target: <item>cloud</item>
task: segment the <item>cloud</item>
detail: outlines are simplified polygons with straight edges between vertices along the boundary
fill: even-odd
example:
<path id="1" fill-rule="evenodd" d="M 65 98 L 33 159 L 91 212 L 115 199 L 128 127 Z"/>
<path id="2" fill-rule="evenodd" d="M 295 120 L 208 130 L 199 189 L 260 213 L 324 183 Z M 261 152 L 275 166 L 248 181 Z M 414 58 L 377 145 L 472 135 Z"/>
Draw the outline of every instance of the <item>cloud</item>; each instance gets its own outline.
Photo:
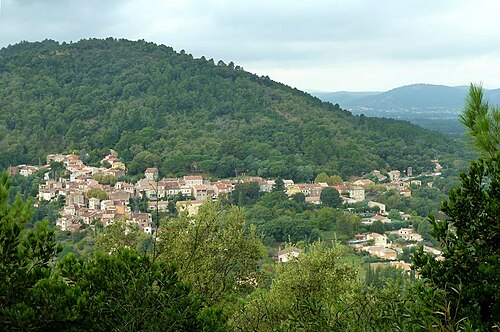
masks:
<path id="1" fill-rule="evenodd" d="M 342 89 L 341 84 L 362 88 L 374 86 L 383 87 L 408 81 L 440 81 L 445 84 L 461 77 L 461 84 L 467 84 L 472 76 L 483 75 L 483 81 L 494 80 L 492 68 L 489 73 L 481 64 L 487 63 L 497 68 L 500 55 L 500 21 L 495 17 L 500 8 L 496 1 L 414 0 L 393 1 L 387 0 L 314 1 L 276 0 L 235 1 L 219 0 L 198 1 L 192 0 L 141 0 L 1 0 L 3 5 L 0 20 L 0 47 L 26 40 L 30 41 L 48 39 L 63 41 L 76 41 L 82 38 L 111 36 L 119 38 L 142 39 L 171 46 L 178 50 L 183 49 L 194 55 L 234 62 L 259 73 L 265 74 L 301 88 Z M 465 69 L 461 76 L 455 68 Z"/>

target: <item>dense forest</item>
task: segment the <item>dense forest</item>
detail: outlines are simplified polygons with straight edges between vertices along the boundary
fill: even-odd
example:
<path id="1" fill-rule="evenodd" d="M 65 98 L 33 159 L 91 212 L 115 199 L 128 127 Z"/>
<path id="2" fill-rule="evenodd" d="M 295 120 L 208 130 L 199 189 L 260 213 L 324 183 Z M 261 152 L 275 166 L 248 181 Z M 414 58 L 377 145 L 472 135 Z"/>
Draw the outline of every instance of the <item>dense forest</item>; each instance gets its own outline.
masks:
<path id="1" fill-rule="evenodd" d="M 34 43 L 23 42 L 0 50 L 0 168 L 23 163 L 38 164 L 49 153 L 76 151 L 86 163 L 97 163 L 112 147 L 127 164 L 130 175 L 142 173 L 146 167 L 157 165 L 163 175 L 181 175 L 188 172 L 197 171 L 220 177 L 234 176 L 243 173 L 268 177 L 285 177 L 300 181 L 310 181 L 320 172 L 347 176 L 377 169 L 403 169 L 411 165 L 416 172 L 430 169 L 430 159 L 441 158 L 445 166 L 463 153 L 463 147 L 448 137 L 401 121 L 355 116 L 335 105 L 324 103 L 308 94 L 273 81 L 247 72 L 234 64 L 202 58 L 197 59 L 183 51 L 179 53 L 167 46 L 139 41 L 109 39 L 104 40 L 94 39 L 62 44 L 50 40 Z"/>

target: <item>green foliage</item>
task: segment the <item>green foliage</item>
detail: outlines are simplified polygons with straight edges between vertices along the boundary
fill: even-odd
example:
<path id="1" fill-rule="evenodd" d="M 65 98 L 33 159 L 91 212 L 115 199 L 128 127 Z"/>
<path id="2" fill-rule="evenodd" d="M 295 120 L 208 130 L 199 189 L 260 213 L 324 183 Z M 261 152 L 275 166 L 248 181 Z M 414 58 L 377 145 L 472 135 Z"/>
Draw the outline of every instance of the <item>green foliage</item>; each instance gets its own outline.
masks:
<path id="1" fill-rule="evenodd" d="M 14 45 L 0 50 L 0 98 L 2 105 L 0 116 L 0 168 L 25 163 L 36 164 L 49 153 L 77 150 L 83 161 L 96 165 L 113 148 L 127 165 L 130 175 L 140 174 L 148 167 L 157 166 L 162 174 L 184 175 L 195 163 L 198 170 L 219 177 L 228 177 L 243 173 L 268 177 L 292 178 L 298 181 L 311 181 L 317 173 L 339 174 L 343 177 L 386 167 L 402 169 L 411 164 L 415 172 L 424 171 L 435 154 L 446 155 L 461 153 L 461 147 L 450 138 L 400 121 L 354 116 L 337 105 L 329 104 L 300 91 L 230 66 L 216 65 L 211 60 L 197 59 L 184 52 L 178 53 L 169 47 L 140 41 L 108 39 L 104 40 L 92 39 L 69 44 L 50 41 Z"/>
<path id="2" fill-rule="evenodd" d="M 93 176 L 93 179 L 97 181 L 101 184 L 105 185 L 109 185 L 114 186 L 117 181 L 115 177 L 115 176 L 109 174 L 107 175 L 99 173 L 98 173 Z"/>
<path id="3" fill-rule="evenodd" d="M 340 330 L 350 330 L 354 321 L 350 319 L 350 315 L 354 315 L 356 310 L 353 304 L 357 302 L 357 296 L 362 284 L 359 267 L 343 259 L 345 252 L 341 246 L 330 247 L 317 243 L 309 247 L 307 253 L 302 253 L 297 259 L 277 266 L 276 273 L 269 290 L 262 289 L 256 292 L 246 299 L 241 309 L 236 311 L 230 322 L 230 326 L 233 330 L 252 331 L 289 331 L 294 330 L 317 331 Z"/>
<path id="4" fill-rule="evenodd" d="M 10 205 L 9 200 L 9 182 L 6 172 L 0 177 L 0 329 L 31 329 L 36 327 L 41 328 L 48 325 L 52 319 L 60 319 L 57 308 L 38 305 L 43 300 L 46 293 L 45 287 L 50 288 L 53 283 L 51 276 L 51 260 L 62 249 L 54 240 L 54 231 L 48 227 L 47 223 L 36 223 L 34 230 L 26 230 L 25 226 L 31 218 L 32 211 L 29 202 L 23 202 L 19 197 Z"/>
<path id="5" fill-rule="evenodd" d="M 232 203 L 241 207 L 248 205 L 254 204 L 260 195 L 260 185 L 256 182 L 246 182 L 244 183 L 238 183 L 235 187 L 231 194 Z"/>
<path id="6" fill-rule="evenodd" d="M 147 236 L 136 223 L 128 223 L 123 220 L 118 220 L 108 226 L 96 235 L 95 246 L 96 251 L 109 254 L 121 248 L 127 248 L 133 250 L 140 251 L 140 246 L 142 242 Z"/>
<path id="7" fill-rule="evenodd" d="M 327 184 L 332 186 L 335 185 L 340 185 L 343 183 L 343 179 L 340 176 L 336 175 L 329 176 L 327 173 L 323 172 L 319 174 L 318 174 L 316 178 L 315 179 L 315 183 L 327 183 Z"/>
<path id="8" fill-rule="evenodd" d="M 106 191 L 103 190 L 98 188 L 92 188 L 87 192 L 87 196 L 90 198 L 98 198 L 99 200 L 103 200 L 107 199 L 107 195 Z"/>
<path id="9" fill-rule="evenodd" d="M 402 219 L 401 218 L 399 211 L 396 209 L 391 209 L 388 214 L 388 218 L 395 221 L 398 220 Z"/>
<path id="10" fill-rule="evenodd" d="M 414 256 L 414 263 L 424 277 L 431 285 L 447 292 L 451 302 L 452 309 L 458 311 L 461 317 L 468 317 L 475 325 L 490 328 L 496 323 L 500 322 L 500 250 L 498 245 L 500 238 L 500 154 L 493 157 L 472 162 L 468 174 L 461 174 L 461 186 L 450 191 L 449 199 L 442 204 L 442 210 L 447 216 L 445 220 L 436 220 L 431 217 L 432 229 L 431 233 L 441 244 L 445 260 L 438 261 L 421 250 Z"/>
<path id="11" fill-rule="evenodd" d="M 258 261 L 264 257 L 265 250 L 253 227 L 246 229 L 243 211 L 235 206 L 224 211 L 218 203 L 207 202 L 200 209 L 197 215 L 192 218 L 182 214 L 179 218 L 167 220 L 164 227 L 160 230 L 161 260 L 178 262 L 178 272 L 180 279 L 192 285 L 192 292 L 197 295 L 202 296 L 208 305 L 219 304 L 231 300 L 231 294 L 246 293 L 253 289 L 254 280 L 258 277 L 257 271 Z"/>
<path id="12" fill-rule="evenodd" d="M 179 281 L 175 264 L 154 261 L 148 256 L 140 256 L 130 250 L 120 249 L 113 255 L 98 253 L 92 260 L 76 259 L 72 254 L 59 263 L 59 267 L 62 277 L 70 284 L 69 288 L 81 295 L 75 305 L 79 307 L 79 321 L 77 326 L 85 330 L 108 331 L 161 331 L 200 330 L 205 328 L 216 329 L 216 322 L 212 321 L 209 314 L 210 308 L 204 314 L 201 299 L 191 295 L 189 287 Z"/>
<path id="13" fill-rule="evenodd" d="M 341 201 L 339 192 L 334 188 L 330 187 L 326 188 L 325 188 L 321 191 L 320 198 L 321 202 L 324 206 L 331 207 L 340 207 L 341 205 Z"/>
<path id="14" fill-rule="evenodd" d="M 473 138 L 473 142 L 476 147 L 481 153 L 493 156 L 496 152 L 500 151 L 500 108 L 497 106 L 492 106 L 488 105 L 488 102 L 483 101 L 483 90 L 481 85 L 470 84 L 469 93 L 466 100 L 463 114 L 460 116 L 460 120 L 467 128 L 467 134 Z"/>

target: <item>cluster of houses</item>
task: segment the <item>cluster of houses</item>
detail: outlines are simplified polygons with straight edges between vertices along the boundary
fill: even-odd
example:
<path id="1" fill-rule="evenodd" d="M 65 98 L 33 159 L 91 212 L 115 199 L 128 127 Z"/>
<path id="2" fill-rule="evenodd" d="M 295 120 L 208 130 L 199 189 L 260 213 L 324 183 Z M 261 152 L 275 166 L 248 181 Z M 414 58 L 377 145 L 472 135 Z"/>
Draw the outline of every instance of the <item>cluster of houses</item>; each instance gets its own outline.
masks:
<path id="1" fill-rule="evenodd" d="M 257 182 L 261 192 L 271 192 L 276 184 L 274 180 L 267 180 L 260 177 L 248 177 L 237 179 L 224 179 L 213 182 L 201 175 L 188 175 L 181 178 L 160 178 L 157 168 L 147 168 L 144 177 L 136 183 L 116 182 L 121 176 L 125 175 L 125 164 L 119 161 L 116 153 L 112 152 L 101 160 L 101 167 L 86 166 L 76 154 L 52 154 L 47 156 L 46 165 L 40 166 L 21 165 L 7 169 L 10 175 L 18 174 L 28 176 L 42 170 L 50 170 L 50 164 L 54 162 L 63 163 L 66 177 L 58 177 L 48 171 L 44 175 L 45 182 L 39 185 L 38 201 L 51 201 L 64 197 L 65 204 L 60 213 L 61 217 L 56 222 L 61 229 L 72 231 L 79 229 L 84 224 L 91 224 L 97 220 L 105 226 L 119 219 L 138 224 L 145 233 L 154 233 L 151 211 L 165 212 L 169 210 L 169 202 L 164 198 L 183 197 L 176 199 L 176 207 L 179 212 L 186 211 L 193 216 L 205 201 L 218 199 L 222 195 L 230 195 L 239 182 Z M 399 170 L 388 171 L 387 176 L 376 170 L 370 173 L 372 179 L 384 182 L 387 190 L 394 189 L 406 197 L 411 196 L 411 186 L 421 186 L 421 181 L 412 179 L 412 171 L 410 166 L 403 179 Z M 299 193 L 304 194 L 306 202 L 320 204 L 321 191 L 330 186 L 326 183 L 296 183 L 292 180 L 285 179 L 283 182 L 286 193 L 290 196 Z M 371 180 L 365 178 L 349 183 L 345 183 L 333 186 L 339 193 L 343 203 L 350 204 L 365 201 L 365 187 L 376 184 Z M 390 222 L 384 204 L 370 201 L 368 207 L 380 210 L 371 217 L 366 218 L 361 222 L 369 224 L 377 221 Z M 139 200 L 147 197 L 149 213 L 132 211 L 130 200 Z M 115 179 L 114 186 L 98 180 L 104 177 Z M 401 214 L 401 220 L 410 219 L 409 215 Z M 436 168 L 440 167 L 436 160 Z"/>
<path id="2" fill-rule="evenodd" d="M 10 167 L 8 171 L 10 175 L 19 174 L 27 177 L 43 169 L 49 171 L 51 162 L 58 162 L 64 165 L 65 176 L 59 178 L 51 172 L 45 172 L 44 177 L 45 182 L 39 185 L 38 201 L 51 201 L 64 198 L 64 206 L 60 212 L 60 217 L 55 224 L 63 230 L 74 231 L 79 229 L 85 224 L 91 224 L 98 221 L 105 227 L 117 220 L 124 220 L 128 222 L 138 224 L 143 231 L 150 234 L 154 232 L 155 226 L 152 220 L 151 211 L 165 212 L 169 209 L 168 201 L 163 199 L 183 196 L 181 200 L 176 199 L 176 207 L 180 212 L 186 211 L 191 215 L 196 214 L 200 206 L 207 200 L 216 200 L 222 195 L 230 195 L 238 183 L 245 182 L 257 182 L 261 192 L 271 192 L 276 184 L 274 180 L 266 180 L 260 177 L 248 177 L 240 179 L 225 179 L 214 182 L 199 175 L 188 175 L 181 178 L 159 178 L 158 168 L 147 168 L 144 177 L 134 184 L 125 182 L 116 182 L 112 185 L 99 183 L 98 179 L 107 176 L 116 180 L 125 174 L 125 165 L 119 161 L 115 153 L 111 153 L 101 160 L 102 167 L 86 166 L 76 154 L 52 154 L 47 156 L 46 165 L 40 166 L 21 165 L 14 167 Z M 284 180 L 285 192 L 290 196 L 296 193 L 303 193 L 307 202 L 320 204 L 321 191 L 329 185 L 325 183 L 296 183 L 292 180 Z M 364 189 L 360 187 L 343 187 L 341 194 L 348 196 L 350 200 L 362 201 L 364 197 Z M 139 200 L 147 197 L 149 212 L 134 212 L 130 206 L 131 199 Z"/>
<path id="3" fill-rule="evenodd" d="M 394 231 L 389 231 L 384 234 L 374 233 L 360 234 L 356 234 L 354 239 L 348 242 L 353 247 L 357 250 L 364 251 L 373 256 L 391 261 L 395 261 L 398 259 L 398 255 L 404 250 L 400 243 L 392 243 L 388 238 L 388 234 L 392 234 L 404 240 L 413 243 L 409 245 L 416 245 L 423 241 L 422 236 L 416 232 L 413 228 L 401 228 Z M 424 250 L 433 254 L 441 260 L 441 252 L 438 250 L 424 245 Z"/>

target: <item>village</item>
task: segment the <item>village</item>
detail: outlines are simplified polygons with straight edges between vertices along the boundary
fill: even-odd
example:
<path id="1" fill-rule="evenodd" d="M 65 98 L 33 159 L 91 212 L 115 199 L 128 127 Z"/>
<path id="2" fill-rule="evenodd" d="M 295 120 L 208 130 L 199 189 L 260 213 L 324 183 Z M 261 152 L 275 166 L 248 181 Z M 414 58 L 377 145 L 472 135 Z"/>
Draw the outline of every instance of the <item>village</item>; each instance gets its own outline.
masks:
<path id="1" fill-rule="evenodd" d="M 176 198 L 175 208 L 180 212 L 195 215 L 202 204 L 208 200 L 216 200 L 223 196 L 228 197 L 239 183 L 254 182 L 258 184 L 260 192 L 271 192 L 276 185 L 276 180 L 248 176 L 235 179 L 223 179 L 212 181 L 200 175 L 187 175 L 180 178 L 160 178 L 158 169 L 152 167 L 145 170 L 143 178 L 134 183 L 116 181 L 125 175 L 126 165 L 119 161 L 117 155 L 113 152 L 102 159 L 100 167 L 86 166 L 76 154 L 52 154 L 47 156 L 45 165 L 41 166 L 21 165 L 8 168 L 9 175 L 19 174 L 23 176 L 28 176 L 45 169 L 44 182 L 40 184 L 36 205 L 43 201 L 65 200 L 55 225 L 63 231 L 73 232 L 87 225 L 93 225 L 98 221 L 105 227 L 119 220 L 137 224 L 142 231 L 148 234 L 155 233 L 154 213 L 169 211 L 169 202 Z M 413 179 L 411 166 L 402 175 L 399 170 L 388 171 L 387 176 L 376 170 L 370 172 L 369 177 L 334 185 L 330 185 L 325 182 L 311 183 L 296 183 L 289 179 L 282 180 L 285 192 L 289 196 L 299 193 L 304 194 L 306 203 L 321 204 L 321 193 L 325 188 L 332 187 L 339 192 L 341 201 L 345 206 L 365 201 L 365 187 L 376 184 L 371 178 L 385 182 L 386 190 L 394 189 L 403 197 L 411 197 L 411 186 L 422 186 L 422 181 Z M 409 271 L 409 266 L 395 261 L 402 250 L 402 246 L 388 240 L 392 235 L 415 244 L 423 241 L 422 236 L 412 228 L 403 228 L 382 234 L 377 233 L 357 234 L 348 244 L 375 257 L 392 261 Z M 361 224 L 370 225 L 376 222 L 391 223 L 386 206 L 374 201 L 368 201 L 367 205 L 378 212 L 363 217 Z M 297 257 L 300 251 L 296 248 L 287 248 L 278 253 L 279 261 L 285 262 L 292 256 Z M 65 177 L 57 177 L 50 169 L 53 162 L 63 165 Z M 147 211 L 139 209 L 130 202 L 139 200 L 147 201 Z M 433 176 L 440 174 L 441 167 L 438 162 L 433 160 L 435 167 Z M 409 220 L 412 216 L 401 212 L 398 220 Z M 441 254 L 438 250 L 430 247 L 423 248 L 437 256 Z"/>

